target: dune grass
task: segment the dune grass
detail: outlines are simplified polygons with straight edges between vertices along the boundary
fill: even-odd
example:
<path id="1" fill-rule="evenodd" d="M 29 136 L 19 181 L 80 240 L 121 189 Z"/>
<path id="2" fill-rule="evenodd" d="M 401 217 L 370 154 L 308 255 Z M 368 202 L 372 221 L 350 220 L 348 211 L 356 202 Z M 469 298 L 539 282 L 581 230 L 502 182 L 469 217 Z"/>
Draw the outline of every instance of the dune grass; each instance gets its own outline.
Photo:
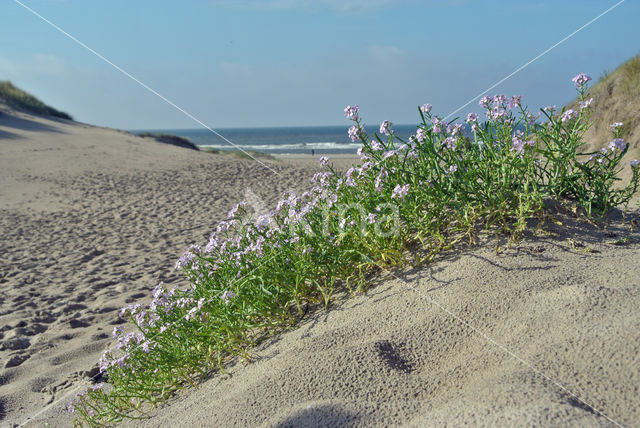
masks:
<path id="1" fill-rule="evenodd" d="M 532 220 L 545 218 L 545 203 L 550 199 L 580 207 L 586 216 L 604 216 L 613 207 L 626 204 L 637 190 L 640 172 L 637 160 L 629 166 L 619 164 L 629 146 L 614 131 L 601 150 L 583 153 L 583 136 L 589 125 L 589 103 L 585 96 L 589 77 L 582 74 L 573 79 L 582 103 L 579 109 L 541 109 L 536 117 L 521 105 L 519 96 L 508 98 L 503 95 L 482 98 L 480 103 L 486 110 L 486 122 L 471 112 L 465 120 L 474 132 L 474 139 L 466 138 L 461 131 L 463 124 L 447 123 L 433 114 L 428 104 L 419 108 L 421 122 L 408 142 L 394 136 L 392 123 L 384 120 L 378 135 L 366 136 L 358 106 L 348 106 L 344 113 L 353 122 L 348 135 L 362 143 L 361 162 L 343 173 L 332 168 L 327 158 L 319 159 L 326 169 L 314 175 L 311 189 L 299 195 L 286 194 L 271 213 L 254 219 L 241 203 L 233 208 L 204 246 L 192 245 L 176 264 L 191 284 L 187 289 L 168 289 L 161 283 L 155 288 L 150 305 L 129 305 L 120 312 L 133 329 L 126 333 L 121 325 L 114 329 L 115 348 L 106 351 L 99 362 L 103 380 L 76 397 L 68 409 L 76 414 L 75 424 L 97 426 L 116 423 L 124 418 L 145 418 L 149 407 L 171 396 L 175 391 L 223 370 L 230 357 L 251 358 L 251 349 L 262 340 L 295 325 L 304 315 L 306 305 L 329 305 L 336 291 L 358 294 L 365 293 L 378 272 L 385 269 L 429 262 L 439 253 L 461 241 L 473 243 L 477 232 L 482 228 L 516 241 Z M 624 187 L 615 188 L 616 175 L 622 167 L 631 169 L 631 178 Z"/>
<path id="2" fill-rule="evenodd" d="M 7 103 L 11 107 L 35 114 L 42 115 L 51 116 L 69 120 L 73 120 L 73 118 L 68 114 L 55 109 L 47 105 L 32 95 L 18 88 L 8 81 L 0 81 L 0 99 Z"/>

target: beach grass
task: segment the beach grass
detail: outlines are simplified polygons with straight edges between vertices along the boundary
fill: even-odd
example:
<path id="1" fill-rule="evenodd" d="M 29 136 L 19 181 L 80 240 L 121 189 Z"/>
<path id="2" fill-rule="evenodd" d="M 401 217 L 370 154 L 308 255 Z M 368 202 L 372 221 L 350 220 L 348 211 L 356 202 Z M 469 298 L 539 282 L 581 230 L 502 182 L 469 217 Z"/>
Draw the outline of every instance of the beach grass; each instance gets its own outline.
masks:
<path id="1" fill-rule="evenodd" d="M 70 120 L 74 119 L 68 114 L 47 105 L 32 95 L 18 88 L 8 81 L 0 81 L 0 100 L 4 101 L 11 107 L 35 114 L 55 117 Z"/>
<path id="2" fill-rule="evenodd" d="M 581 73 L 573 79 L 579 98 L 578 108 L 542 108 L 535 115 L 522 105 L 520 96 L 484 96 L 480 101 L 486 112 L 485 122 L 472 112 L 465 118 L 475 137 L 465 138 L 461 123 L 447 122 L 433 114 L 430 104 L 419 108 L 420 121 L 415 134 L 405 142 L 394 135 L 392 122 L 384 121 L 375 135 L 366 135 L 358 106 L 348 106 L 344 112 L 352 124 L 348 135 L 362 143 L 361 162 L 344 172 L 334 169 L 327 157 L 319 158 L 324 169 L 313 176 L 311 189 L 301 194 L 286 194 L 269 214 L 254 215 L 243 202 L 233 207 L 203 246 L 193 244 L 176 263 L 191 285 L 184 289 L 169 289 L 162 283 L 155 287 L 150 305 L 132 304 L 122 309 L 120 316 L 129 321 L 129 332 L 122 325 L 114 327 L 115 348 L 106 351 L 100 361 L 101 380 L 77 396 L 68 408 L 76 414 L 75 424 L 95 426 L 113 424 L 125 418 L 146 418 L 148 409 L 183 388 L 223 370 L 231 358 L 251 359 L 252 348 L 266 338 L 296 325 L 309 305 L 329 307 L 337 291 L 358 296 L 366 292 L 380 271 L 429 262 L 441 252 L 461 242 L 473 244 L 482 229 L 516 242 L 533 221 L 540 225 L 549 215 L 550 201 L 572 206 L 585 217 L 604 217 L 614 207 L 627 205 L 637 190 L 640 174 L 640 163 L 636 160 L 625 166 L 621 162 L 629 147 L 616 126 L 598 150 L 584 152 L 584 133 L 590 128 L 590 101 L 586 97 L 589 77 Z M 629 181 L 619 186 L 618 174 L 623 167 L 631 170 Z"/>

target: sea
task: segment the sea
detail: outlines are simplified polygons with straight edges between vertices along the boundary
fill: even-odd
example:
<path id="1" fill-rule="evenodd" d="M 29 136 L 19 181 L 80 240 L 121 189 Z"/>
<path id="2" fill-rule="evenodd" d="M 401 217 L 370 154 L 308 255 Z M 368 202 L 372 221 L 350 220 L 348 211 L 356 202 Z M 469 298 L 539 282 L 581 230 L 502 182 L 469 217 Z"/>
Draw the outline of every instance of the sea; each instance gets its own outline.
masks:
<path id="1" fill-rule="evenodd" d="M 280 127 L 258 128 L 236 128 L 216 129 L 217 132 L 231 142 L 231 144 L 207 129 L 182 129 L 140 130 L 130 131 L 137 134 L 147 132 L 171 134 L 187 138 L 198 146 L 231 151 L 240 148 L 247 151 L 256 151 L 274 155 L 293 155 L 310 154 L 319 155 L 342 154 L 355 154 L 361 144 L 351 142 L 347 133 L 349 126 L 339 126 Z M 393 128 L 395 136 L 405 141 L 416 132 L 417 125 L 394 125 Z M 379 131 L 378 127 L 368 125 L 365 129 L 370 138 Z"/>

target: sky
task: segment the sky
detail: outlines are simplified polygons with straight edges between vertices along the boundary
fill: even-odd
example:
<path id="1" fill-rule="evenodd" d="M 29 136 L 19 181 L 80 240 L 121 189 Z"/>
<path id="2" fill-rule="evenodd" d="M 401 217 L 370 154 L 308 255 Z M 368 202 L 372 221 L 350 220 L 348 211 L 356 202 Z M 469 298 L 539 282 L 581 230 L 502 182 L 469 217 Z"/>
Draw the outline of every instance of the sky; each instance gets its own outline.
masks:
<path id="1" fill-rule="evenodd" d="M 576 95 L 570 79 L 582 71 L 597 79 L 640 52 L 640 2 L 627 0 L 493 89 L 486 90 L 612 6 L 620 0 L 501 0 L 201 0 L 179 1 L 153 0 L 3 0 L 0 4 L 0 80 L 8 80 L 82 122 L 128 130 L 197 128 L 201 125 L 23 7 L 30 8 L 203 123 L 215 129 L 246 127 L 349 125 L 342 109 L 357 103 L 366 124 L 376 124 L 386 119 L 398 124 L 418 123 L 417 106 L 432 103 L 434 113 L 445 117 L 471 100 L 456 116 L 480 110 L 475 99 L 487 93 L 523 94 L 523 103 L 534 109 L 552 104 L 563 105 Z"/>

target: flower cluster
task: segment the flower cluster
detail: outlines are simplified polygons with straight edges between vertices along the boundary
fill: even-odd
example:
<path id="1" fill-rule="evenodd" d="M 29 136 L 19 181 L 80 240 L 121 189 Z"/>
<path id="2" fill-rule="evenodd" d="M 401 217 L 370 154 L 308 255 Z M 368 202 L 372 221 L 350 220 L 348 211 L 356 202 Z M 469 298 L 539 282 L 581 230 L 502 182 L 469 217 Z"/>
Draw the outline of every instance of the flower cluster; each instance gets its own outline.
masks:
<path id="1" fill-rule="evenodd" d="M 588 81 L 592 80 L 592 78 L 584 73 L 581 73 L 572 78 L 572 82 L 579 88 L 583 87 Z"/>
<path id="2" fill-rule="evenodd" d="M 497 94 L 493 96 L 484 96 L 479 100 L 479 105 L 487 110 L 486 112 L 486 116 L 489 121 L 502 121 L 512 125 L 513 124 L 512 119 L 509 113 L 510 110 L 520 108 L 522 99 L 522 95 L 514 95 L 510 98 L 503 94 Z"/>
<path id="3" fill-rule="evenodd" d="M 392 126 L 393 125 L 390 121 L 386 120 L 384 120 L 380 126 L 380 130 L 379 128 L 380 133 L 388 136 L 392 134 L 393 133 Z"/>
<path id="4" fill-rule="evenodd" d="M 354 121 L 358 119 L 359 106 L 357 105 L 353 105 L 355 106 L 348 106 L 344 109 L 345 115 L 347 118 Z"/>

